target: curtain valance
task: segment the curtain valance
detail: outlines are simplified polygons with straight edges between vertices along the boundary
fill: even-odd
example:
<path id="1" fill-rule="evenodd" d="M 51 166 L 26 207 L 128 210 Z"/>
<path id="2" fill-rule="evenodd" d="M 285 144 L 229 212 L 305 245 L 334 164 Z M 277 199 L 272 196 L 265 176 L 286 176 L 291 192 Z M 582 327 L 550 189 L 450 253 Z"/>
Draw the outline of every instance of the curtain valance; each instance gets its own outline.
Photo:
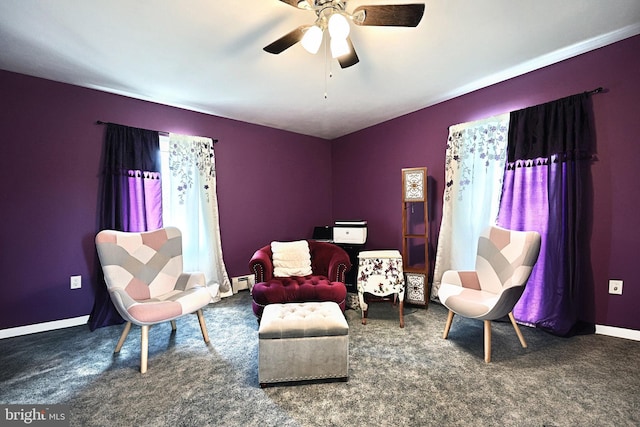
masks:
<path id="1" fill-rule="evenodd" d="M 542 158 L 548 158 L 556 154 L 565 153 L 581 158 L 590 156 L 594 149 L 590 133 L 589 121 L 590 117 L 590 93 L 585 92 L 538 105 L 511 112 L 509 122 L 508 162 L 512 163 L 518 160 L 524 160 Z M 518 145 L 512 142 L 518 140 Z"/>
<path id="2" fill-rule="evenodd" d="M 136 170 L 155 172 L 160 172 L 159 143 L 159 135 L 157 131 L 135 128 L 117 124 L 108 123 L 105 138 L 105 149 L 103 167 L 103 173 L 107 172 L 111 173 L 123 171 Z"/>

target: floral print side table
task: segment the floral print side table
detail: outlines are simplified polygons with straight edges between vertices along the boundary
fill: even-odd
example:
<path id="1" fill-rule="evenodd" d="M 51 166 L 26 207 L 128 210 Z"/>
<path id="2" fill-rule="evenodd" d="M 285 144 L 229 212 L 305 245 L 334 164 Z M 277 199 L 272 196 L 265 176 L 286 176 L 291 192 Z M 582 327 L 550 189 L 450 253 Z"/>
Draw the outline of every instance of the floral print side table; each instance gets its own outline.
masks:
<path id="1" fill-rule="evenodd" d="M 403 263 L 401 253 L 397 250 L 381 250 L 377 251 L 363 251 L 358 254 L 359 264 L 357 283 L 357 288 L 360 307 L 362 311 L 362 324 L 366 325 L 368 305 L 365 301 L 364 294 L 368 293 L 379 297 L 383 297 L 396 294 L 399 302 L 400 328 L 404 327 L 403 309 L 404 303 L 404 294 L 405 282 L 403 272 Z"/>

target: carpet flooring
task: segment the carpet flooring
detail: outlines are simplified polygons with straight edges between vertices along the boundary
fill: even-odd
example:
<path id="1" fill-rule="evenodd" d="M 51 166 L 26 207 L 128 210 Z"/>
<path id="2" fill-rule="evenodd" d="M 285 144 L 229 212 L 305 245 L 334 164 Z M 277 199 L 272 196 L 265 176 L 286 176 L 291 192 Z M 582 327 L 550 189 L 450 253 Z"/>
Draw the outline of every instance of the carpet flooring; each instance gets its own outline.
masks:
<path id="1" fill-rule="evenodd" d="M 195 315 L 177 319 L 178 330 L 173 334 L 169 324 L 156 325 L 150 329 L 149 370 L 144 376 L 139 373 L 140 329 L 134 326 L 119 355 L 112 354 L 123 326 L 104 327 L 92 332 L 83 326 L 0 340 L 0 404 L 68 404 L 70 426 L 515 426 L 640 426 L 640 342 L 599 335 L 585 335 L 562 339 L 533 328 L 521 327 L 529 348 L 522 348 L 510 323 L 494 322 L 492 363 L 484 364 L 482 322 L 456 317 L 447 341 L 441 338 L 447 309 L 432 302 L 426 310 L 422 307 L 406 307 L 404 330 L 398 327 L 397 308 L 388 303 L 370 304 L 368 325 L 361 325 L 359 311 L 350 309 L 345 312 L 350 329 L 349 382 L 316 382 L 260 388 L 257 379 L 258 325 L 251 311 L 251 296 L 246 290 L 204 309 L 211 343 L 204 344 Z"/>

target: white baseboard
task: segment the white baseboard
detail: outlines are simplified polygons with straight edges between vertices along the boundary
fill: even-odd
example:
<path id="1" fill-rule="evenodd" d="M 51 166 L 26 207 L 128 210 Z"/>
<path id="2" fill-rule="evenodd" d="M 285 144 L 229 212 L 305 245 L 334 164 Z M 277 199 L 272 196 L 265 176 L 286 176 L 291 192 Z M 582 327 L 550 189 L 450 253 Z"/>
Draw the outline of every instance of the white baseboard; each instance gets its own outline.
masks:
<path id="1" fill-rule="evenodd" d="M 605 335 L 622 338 L 638 341 L 640 341 L 640 331 L 636 330 L 608 326 L 602 325 L 596 325 L 595 333 Z"/>
<path id="2" fill-rule="evenodd" d="M 89 317 L 89 315 L 78 317 L 29 325 L 0 330 L 0 339 L 8 338 L 53 330 L 76 326 L 87 324 Z"/>

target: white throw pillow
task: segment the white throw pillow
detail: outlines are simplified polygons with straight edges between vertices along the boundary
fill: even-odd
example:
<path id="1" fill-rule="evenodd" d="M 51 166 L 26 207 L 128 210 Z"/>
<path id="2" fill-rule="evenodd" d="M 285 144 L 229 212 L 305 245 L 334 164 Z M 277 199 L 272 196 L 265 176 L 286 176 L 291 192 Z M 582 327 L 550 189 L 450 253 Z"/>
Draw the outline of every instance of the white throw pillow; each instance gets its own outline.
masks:
<path id="1" fill-rule="evenodd" d="M 305 240 L 291 242 L 277 242 L 275 241 L 271 243 L 271 249 L 273 254 L 272 259 L 274 267 L 274 277 L 306 276 L 312 274 L 310 252 L 308 242 Z"/>

